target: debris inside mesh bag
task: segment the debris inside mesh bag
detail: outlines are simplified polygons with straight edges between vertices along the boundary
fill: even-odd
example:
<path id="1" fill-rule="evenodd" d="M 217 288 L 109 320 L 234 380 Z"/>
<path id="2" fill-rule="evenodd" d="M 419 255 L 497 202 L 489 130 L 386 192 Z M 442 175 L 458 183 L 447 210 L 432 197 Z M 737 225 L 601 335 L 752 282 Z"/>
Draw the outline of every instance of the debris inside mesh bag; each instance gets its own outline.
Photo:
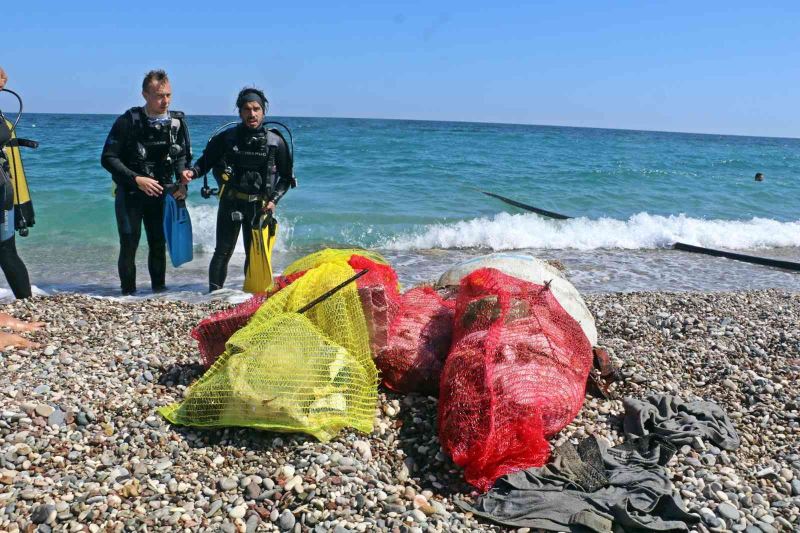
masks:
<path id="1" fill-rule="evenodd" d="M 463 316 L 461 326 L 465 329 L 471 329 L 476 322 L 488 323 L 500 318 L 502 310 L 498 302 L 497 296 L 493 295 L 471 301 L 467 306 Z M 514 320 L 530 316 L 530 307 L 526 301 L 517 299 L 512 299 L 509 312 L 503 317 L 506 324 Z"/>
<path id="2" fill-rule="evenodd" d="M 559 431 L 575 417 L 583 402 L 585 385 L 592 359 L 591 346 L 579 323 L 564 310 L 548 286 L 525 281 L 491 268 L 481 268 L 462 278 L 456 305 L 453 342 L 442 373 L 439 409 L 439 434 L 443 449 L 464 469 L 467 481 L 482 490 L 487 490 L 498 476 L 521 469 L 544 464 L 549 454 L 547 439 Z"/>
<path id="3" fill-rule="evenodd" d="M 286 344 L 281 343 L 282 353 L 270 353 L 269 349 L 254 355 L 232 356 L 225 367 L 232 392 L 220 417 L 227 419 L 245 416 L 258 420 L 269 420 L 272 424 L 294 427 L 314 427 L 320 424 L 320 417 L 327 418 L 331 415 L 344 414 L 347 409 L 346 393 L 354 373 L 352 357 L 343 347 L 327 343 L 320 334 L 313 355 L 300 345 L 295 345 L 295 350 L 286 351 Z M 298 376 L 296 380 L 287 380 L 279 385 L 280 392 L 272 395 L 265 394 L 262 371 L 265 365 L 284 376 Z M 318 333 L 305 325 L 283 323 L 284 327 L 291 327 L 293 332 L 299 332 L 307 337 Z"/>
<path id="4" fill-rule="evenodd" d="M 305 272 L 303 276 L 265 301 L 244 327 L 231 336 L 223 353 L 203 376 L 187 390 L 184 401 L 163 408 L 158 411 L 172 423 L 203 427 L 241 426 L 278 431 L 302 431 L 326 442 L 345 426 L 369 433 L 372 429 L 377 398 L 377 370 L 371 358 L 367 326 L 355 282 L 369 273 L 366 269 L 357 273 L 344 261 L 321 264 Z"/>
<path id="5" fill-rule="evenodd" d="M 383 383 L 390 389 L 403 393 L 417 392 L 430 395 L 438 396 L 441 372 L 451 343 L 455 302 L 446 300 L 430 287 L 418 287 L 409 290 L 400 297 L 399 308 L 392 318 L 386 341 L 374 353 L 376 364 L 380 370 Z"/>

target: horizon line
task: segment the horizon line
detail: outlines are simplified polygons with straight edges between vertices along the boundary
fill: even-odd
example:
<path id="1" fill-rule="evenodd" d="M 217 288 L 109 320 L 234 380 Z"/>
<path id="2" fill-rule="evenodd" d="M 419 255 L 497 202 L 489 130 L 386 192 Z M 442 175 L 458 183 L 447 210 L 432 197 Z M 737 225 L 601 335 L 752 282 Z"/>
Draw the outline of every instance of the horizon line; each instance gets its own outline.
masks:
<path id="1" fill-rule="evenodd" d="M 734 137 L 741 137 L 790 140 L 800 140 L 800 136 L 796 137 L 769 135 L 761 135 L 686 131 L 624 128 L 596 126 L 580 126 L 570 125 L 505 122 L 462 120 L 425 119 L 369 117 L 323 116 L 289 115 L 270 115 L 279 118 L 311 119 L 352 120 L 377 120 L 407 122 L 456 123 L 467 124 L 499 125 L 512 126 L 527 126 L 552 128 L 588 129 L 648 133 L 656 133 Z M 117 113 L 91 113 L 87 112 L 77 113 L 25 111 L 22 116 L 27 114 L 48 115 L 66 115 L 115 116 Z M 195 116 L 204 117 L 231 117 L 236 115 L 196 113 L 186 113 L 187 117 Z"/>

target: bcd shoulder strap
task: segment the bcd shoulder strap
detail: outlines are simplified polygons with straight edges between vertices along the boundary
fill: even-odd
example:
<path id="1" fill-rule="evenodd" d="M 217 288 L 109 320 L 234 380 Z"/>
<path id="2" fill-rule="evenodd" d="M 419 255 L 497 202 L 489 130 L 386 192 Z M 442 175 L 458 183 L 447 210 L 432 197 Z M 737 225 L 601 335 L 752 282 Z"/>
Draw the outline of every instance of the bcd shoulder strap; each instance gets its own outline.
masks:
<path id="1" fill-rule="evenodd" d="M 270 182 L 269 188 L 274 190 L 275 184 L 275 172 L 272 171 L 275 167 L 275 164 L 277 145 L 268 144 L 267 167 L 267 174 L 261 177 L 261 186 L 260 195 L 263 199 L 267 197 L 267 183 Z M 273 192 L 270 189 L 270 194 Z"/>
<path id="2" fill-rule="evenodd" d="M 180 111 L 170 111 L 170 115 L 172 122 L 172 131 L 174 136 L 173 143 L 176 142 L 178 132 L 182 127 L 184 134 L 185 148 L 187 156 L 187 164 L 191 162 L 192 158 L 191 142 L 188 127 L 185 120 L 185 114 Z"/>
<path id="3" fill-rule="evenodd" d="M 127 112 L 131 119 L 132 128 L 137 129 L 141 127 L 144 121 L 143 117 L 144 113 L 141 107 L 131 107 Z"/>

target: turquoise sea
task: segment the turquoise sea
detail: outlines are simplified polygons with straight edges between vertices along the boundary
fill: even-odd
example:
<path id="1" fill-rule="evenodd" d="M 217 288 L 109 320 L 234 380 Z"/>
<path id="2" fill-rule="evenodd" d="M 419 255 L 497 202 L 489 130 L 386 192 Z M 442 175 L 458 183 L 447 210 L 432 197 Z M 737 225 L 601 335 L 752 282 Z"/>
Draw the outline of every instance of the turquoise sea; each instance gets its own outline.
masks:
<path id="1" fill-rule="evenodd" d="M 435 280 L 448 266 L 460 260 L 493 251 L 526 250 L 544 258 L 561 259 L 575 285 L 584 292 L 656 290 L 719 290 L 776 287 L 800 291 L 800 274 L 670 250 L 675 241 L 800 261 L 800 140 L 523 125 L 355 119 L 277 117 L 294 131 L 298 188 L 290 191 L 279 206 L 280 231 L 274 259 L 278 271 L 297 257 L 325 246 L 361 246 L 385 253 L 406 285 Z M 118 250 L 110 177 L 99 164 L 101 149 L 114 115 L 24 114 L 17 133 L 42 143 L 39 149 L 22 152 L 36 210 L 36 223 L 28 237 L 16 239 L 35 286 L 47 293 L 73 291 L 102 296 L 118 295 L 116 260 Z M 215 199 L 201 199 L 199 182 L 193 182 L 189 202 L 194 229 L 195 261 L 178 269 L 167 267 L 168 298 L 206 299 L 207 269 L 214 243 Z M 188 116 L 196 158 L 214 129 L 236 117 Z M 547 220 L 482 195 L 480 191 L 489 191 L 578 218 L 564 221 Z M 227 298 L 241 299 L 243 250 L 230 264 Z M 147 298 L 146 244 L 143 238 L 138 258 L 140 293 Z M 758 170 L 767 176 L 758 184 L 752 177 Z"/>

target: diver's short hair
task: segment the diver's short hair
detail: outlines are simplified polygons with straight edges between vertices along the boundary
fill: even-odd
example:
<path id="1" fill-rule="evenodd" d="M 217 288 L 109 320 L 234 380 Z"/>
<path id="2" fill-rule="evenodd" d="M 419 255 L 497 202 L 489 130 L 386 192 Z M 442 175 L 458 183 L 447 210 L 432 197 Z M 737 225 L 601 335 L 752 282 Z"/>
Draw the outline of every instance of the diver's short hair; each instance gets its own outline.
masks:
<path id="1" fill-rule="evenodd" d="M 147 91 L 151 83 L 155 83 L 158 87 L 169 81 L 167 73 L 162 69 L 156 69 L 148 72 L 145 76 L 142 83 L 142 90 Z"/>

